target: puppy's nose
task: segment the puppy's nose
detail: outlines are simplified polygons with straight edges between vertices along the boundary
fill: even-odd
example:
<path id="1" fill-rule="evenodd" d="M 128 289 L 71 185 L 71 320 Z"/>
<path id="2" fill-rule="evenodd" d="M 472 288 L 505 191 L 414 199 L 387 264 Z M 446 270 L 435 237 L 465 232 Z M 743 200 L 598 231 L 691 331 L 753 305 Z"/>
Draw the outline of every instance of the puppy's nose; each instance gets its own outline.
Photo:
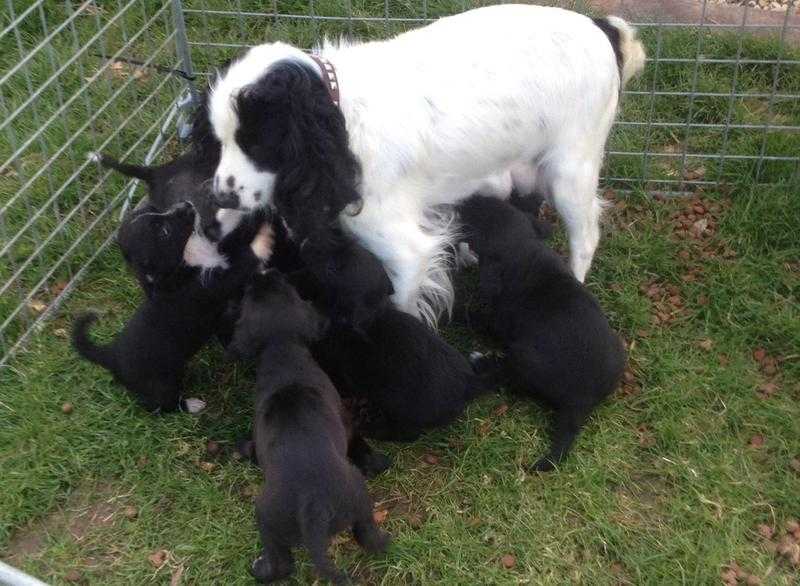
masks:
<path id="1" fill-rule="evenodd" d="M 217 205 L 221 208 L 238 209 L 240 205 L 240 202 L 238 194 L 234 192 L 221 192 L 215 193 L 215 201 Z"/>

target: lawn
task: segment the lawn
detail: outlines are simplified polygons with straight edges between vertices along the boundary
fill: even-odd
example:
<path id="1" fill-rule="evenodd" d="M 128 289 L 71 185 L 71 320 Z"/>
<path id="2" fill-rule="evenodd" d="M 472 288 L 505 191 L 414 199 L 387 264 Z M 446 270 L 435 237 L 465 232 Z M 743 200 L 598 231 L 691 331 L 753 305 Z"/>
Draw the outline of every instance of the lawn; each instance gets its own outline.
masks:
<path id="1" fill-rule="evenodd" d="M 613 190 L 598 255 L 587 283 L 628 345 L 631 365 L 619 392 L 596 412 L 563 468 L 549 475 L 529 475 L 524 470 L 546 447 L 547 417 L 537 406 L 500 392 L 480 399 L 454 424 L 409 445 L 380 444 L 394 459 L 394 468 L 369 483 L 378 517 L 395 538 L 387 556 L 368 557 L 345 535 L 332 548 L 338 564 L 369 584 L 715 584 L 733 563 L 771 585 L 800 583 L 800 569 L 775 548 L 790 552 L 798 538 L 784 536 L 787 524 L 800 518 L 800 200 L 795 166 L 776 162 L 761 167 L 750 161 L 691 161 L 724 186 L 670 201 Z M 73 316 L 90 307 L 104 312 L 96 334 L 108 340 L 134 310 L 140 295 L 115 248 L 101 253 L 61 312 L 0 375 L 0 558 L 51 583 L 132 584 L 250 584 L 247 567 L 259 549 L 251 502 L 261 483 L 259 470 L 231 457 L 232 443 L 248 430 L 252 409 L 253 369 L 223 362 L 219 348 L 208 348 L 192 363 L 187 386 L 210 405 L 201 415 L 150 416 L 137 407 L 102 370 L 76 359 L 66 339 Z M 652 119 L 719 123 L 732 111 L 732 120 L 762 122 L 767 100 L 661 97 L 652 102 Z M 615 149 L 685 147 L 711 153 L 724 137 L 712 129 L 685 138 L 666 129 L 620 129 L 611 138 Z M 725 140 L 730 153 L 800 152 L 798 134 L 731 131 Z M 694 32 L 644 33 L 649 48 L 671 56 L 693 51 Z M 690 68 L 664 67 L 646 74 L 636 88 L 685 89 Z M 769 92 L 775 81 L 768 66 L 750 65 L 736 74 L 743 90 Z M 464 327 L 446 327 L 442 333 L 464 352 L 490 344 Z M 703 72 L 701 89 L 708 93 L 730 92 L 732 68 Z M 707 56 L 735 56 L 739 41 L 734 36 L 719 35 L 702 40 Z M 800 123 L 797 100 L 772 104 L 770 112 L 787 125 Z M 635 95 L 625 103 L 622 119 L 647 119 L 651 101 Z M 772 39 L 748 39 L 742 54 L 767 57 L 778 52 Z M 631 175 L 644 161 L 623 157 L 609 161 L 608 176 Z M 273 32 L 299 42 L 318 33 L 302 21 Z M 798 69 L 787 67 L 777 80 L 782 94 L 800 92 Z M 679 160 L 651 160 L 653 174 L 674 178 Z M 46 266 L 75 233 L 67 231 L 36 267 Z M 307 558 L 301 553 L 295 583 L 312 581 Z M 470 296 L 475 275 L 459 275 L 459 295 Z M 197 47 L 200 70 L 222 57 Z M 189 14 L 190 39 L 200 36 L 202 18 Z M 386 34 L 381 22 L 357 32 Z M 58 142 L 71 127 L 45 138 Z M 2 186 L 1 203 L 16 187 Z M 213 28 L 221 39 L 235 29 Z M 32 201 L 49 193 L 43 184 Z M 561 231 L 552 244 L 564 249 Z M 8 216 L 8 227 L 25 218 Z M 249 39 L 252 30 L 234 30 Z"/>

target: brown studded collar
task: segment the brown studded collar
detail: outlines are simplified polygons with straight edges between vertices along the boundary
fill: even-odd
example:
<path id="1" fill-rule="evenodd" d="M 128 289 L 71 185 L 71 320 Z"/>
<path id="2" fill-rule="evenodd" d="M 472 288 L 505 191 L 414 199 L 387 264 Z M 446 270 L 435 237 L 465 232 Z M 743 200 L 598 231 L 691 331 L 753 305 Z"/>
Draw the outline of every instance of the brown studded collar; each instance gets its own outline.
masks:
<path id="1" fill-rule="evenodd" d="M 312 54 L 308 55 L 315 61 L 321 70 L 323 81 L 327 88 L 333 103 L 338 107 L 340 106 L 340 96 L 338 80 L 335 69 L 331 63 L 325 58 L 319 55 Z"/>

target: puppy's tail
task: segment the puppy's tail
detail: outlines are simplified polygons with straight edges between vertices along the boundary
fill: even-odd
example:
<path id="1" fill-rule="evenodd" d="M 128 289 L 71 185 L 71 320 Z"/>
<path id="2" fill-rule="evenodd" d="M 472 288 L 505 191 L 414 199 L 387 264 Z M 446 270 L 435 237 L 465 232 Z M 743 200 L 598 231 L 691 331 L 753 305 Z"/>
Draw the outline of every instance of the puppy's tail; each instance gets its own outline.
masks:
<path id="1" fill-rule="evenodd" d="M 151 167 L 135 165 L 124 163 L 102 153 L 98 152 L 90 152 L 88 155 L 89 160 L 100 164 L 105 167 L 113 169 L 124 175 L 145 181 L 149 184 L 153 181 L 153 171 Z"/>
<path id="2" fill-rule="evenodd" d="M 88 312 L 78 317 L 73 324 L 72 335 L 72 344 L 76 351 L 84 358 L 109 370 L 114 371 L 115 367 L 113 356 L 107 347 L 100 346 L 92 342 L 89 336 L 89 329 L 98 316 L 92 312 Z"/>
<path id="3" fill-rule="evenodd" d="M 643 45 L 637 36 L 636 29 L 621 18 L 616 16 L 609 16 L 602 18 L 594 19 L 594 23 L 605 33 L 611 44 L 616 57 L 620 73 L 621 87 L 625 86 L 631 78 L 637 75 L 644 69 L 646 55 Z"/>

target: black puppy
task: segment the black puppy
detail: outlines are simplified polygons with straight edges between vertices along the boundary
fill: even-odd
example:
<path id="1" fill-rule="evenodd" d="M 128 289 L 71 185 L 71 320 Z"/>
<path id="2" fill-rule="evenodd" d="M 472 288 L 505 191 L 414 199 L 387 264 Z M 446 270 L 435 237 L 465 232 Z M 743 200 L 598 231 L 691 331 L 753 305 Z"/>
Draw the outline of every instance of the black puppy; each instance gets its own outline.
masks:
<path id="1" fill-rule="evenodd" d="M 468 402 L 484 391 L 484 386 L 463 356 L 417 319 L 391 306 L 387 307 L 360 332 L 347 327 L 334 327 L 324 340 L 314 346 L 315 354 L 343 396 L 365 400 L 365 415 L 355 423 L 357 430 L 367 437 L 393 441 L 412 441 L 427 429 L 447 425 L 460 415 Z"/>
<path id="2" fill-rule="evenodd" d="M 393 291 L 390 280 L 378 258 L 351 239 L 342 239 L 328 258 L 321 254 L 318 265 L 311 264 L 310 278 L 300 285 L 331 318 L 332 327 L 327 337 L 314 346 L 315 355 L 344 397 L 364 400 L 368 416 L 356 424 L 357 429 L 369 437 L 388 440 L 409 441 L 419 436 L 424 430 L 449 423 L 462 412 L 467 402 L 482 391 L 483 387 L 466 359 L 417 319 L 394 308 L 388 300 Z"/>
<path id="3" fill-rule="evenodd" d="M 171 411 L 183 407 L 191 411 L 200 404 L 188 404 L 182 399 L 184 367 L 189 360 L 218 330 L 226 308 L 226 301 L 239 292 L 260 261 L 255 252 L 262 254 L 268 237 L 262 230 L 253 241 L 253 249 L 245 248 L 236 259 L 231 259 L 230 268 L 218 268 L 204 273 L 198 268 L 181 265 L 184 246 L 192 233 L 195 217 L 191 204 L 182 203 L 165 213 L 144 212 L 138 215 L 134 225 L 145 234 L 155 234 L 160 237 L 154 242 L 143 240 L 135 253 L 127 253 L 137 272 L 150 276 L 149 270 L 167 270 L 168 276 L 153 273 L 152 290 L 114 341 L 106 346 L 95 345 L 89 338 L 89 327 L 96 318 L 94 314 L 81 315 L 74 323 L 72 335 L 73 346 L 83 357 L 104 367 L 150 411 Z M 148 269 L 139 268 L 135 263 L 143 263 Z"/>
<path id="4" fill-rule="evenodd" d="M 525 213 L 502 201 L 493 198 L 473 196 L 458 207 L 468 243 L 479 256 L 479 291 L 482 303 L 489 308 L 488 326 L 503 341 L 505 357 L 502 363 L 483 357 L 477 358 L 477 367 L 488 375 L 501 369 L 526 393 L 552 407 L 555 413 L 551 447 L 548 453 L 532 467 L 539 471 L 550 470 L 565 457 L 584 423 L 596 406 L 616 388 L 623 371 L 626 358 L 620 339 L 612 330 L 596 299 L 578 282 L 556 253 L 541 241 Z"/>
<path id="5" fill-rule="evenodd" d="M 322 240 L 306 240 L 299 249 L 299 258 L 305 268 L 290 274 L 290 280 L 304 298 L 311 298 L 336 327 L 349 327 L 362 334 L 366 326 L 390 303 L 389 297 L 394 292 L 392 284 L 379 259 L 339 228 L 328 232 Z"/>
<path id="6" fill-rule="evenodd" d="M 376 527 L 372 514 L 372 507 L 363 475 L 347 460 L 348 442 L 340 398 L 329 378 L 317 364 L 306 346 L 322 337 L 327 322 L 309 302 L 303 300 L 276 270 L 254 276 L 243 298 L 241 316 L 228 352 L 239 357 L 258 356 L 256 412 L 254 431 L 257 457 L 266 479 L 265 489 L 257 500 L 256 509 L 264 553 L 252 564 L 252 573 L 259 581 L 270 582 L 287 577 L 293 572 L 292 546 L 306 546 L 318 575 L 336 583 L 346 583 L 348 576 L 336 568 L 326 553 L 331 536 L 351 527 L 358 544 L 370 551 L 385 551 L 390 537 Z"/>

